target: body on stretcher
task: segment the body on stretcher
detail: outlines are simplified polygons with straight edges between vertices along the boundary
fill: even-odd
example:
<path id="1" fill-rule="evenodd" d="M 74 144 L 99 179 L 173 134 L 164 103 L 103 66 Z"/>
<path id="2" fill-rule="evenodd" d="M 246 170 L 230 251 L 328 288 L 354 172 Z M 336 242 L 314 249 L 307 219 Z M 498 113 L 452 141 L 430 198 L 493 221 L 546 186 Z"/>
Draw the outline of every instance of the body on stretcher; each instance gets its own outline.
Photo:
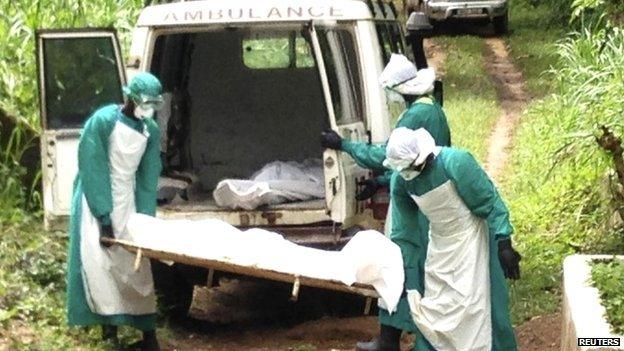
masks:
<path id="1" fill-rule="evenodd" d="M 293 283 L 293 298 L 296 298 L 300 285 L 356 294 L 371 298 L 381 297 L 390 310 L 395 309 L 403 289 L 404 281 L 403 263 L 399 247 L 382 234 L 371 230 L 359 232 L 345 246 L 341 251 L 326 251 L 297 245 L 285 239 L 279 234 L 260 229 L 240 230 L 222 221 L 212 219 L 195 221 L 189 220 L 165 220 L 134 213 L 130 218 L 123 237 L 115 239 L 102 239 L 136 253 L 138 264 L 141 257 L 165 260 L 231 273 L 284 282 Z"/>

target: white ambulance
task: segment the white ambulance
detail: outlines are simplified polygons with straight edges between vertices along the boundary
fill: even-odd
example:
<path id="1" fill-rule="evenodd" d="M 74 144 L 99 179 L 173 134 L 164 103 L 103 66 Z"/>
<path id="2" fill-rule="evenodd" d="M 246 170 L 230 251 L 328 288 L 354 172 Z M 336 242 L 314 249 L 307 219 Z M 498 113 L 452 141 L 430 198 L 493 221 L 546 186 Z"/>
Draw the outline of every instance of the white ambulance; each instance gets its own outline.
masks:
<path id="1" fill-rule="evenodd" d="M 379 1 L 341 0 L 213 0 L 180 2 L 149 6 L 143 9 L 134 30 L 129 56 L 124 62 L 115 29 L 40 30 L 37 34 L 41 119 L 43 127 L 42 146 L 43 186 L 46 226 L 51 227 L 66 222 L 70 208 L 73 182 L 77 171 L 77 148 L 81 126 L 93 111 L 106 104 L 123 102 L 121 86 L 139 71 L 150 71 L 161 79 L 167 99 L 166 119 L 158 116 L 163 132 L 164 174 L 191 174 L 196 193 L 192 200 L 159 205 L 158 216 L 166 218 L 218 218 L 238 227 L 267 227 L 300 244 L 325 247 L 338 246 L 349 240 L 348 229 L 364 223 L 370 227 L 372 201 L 355 201 L 359 182 L 371 176 L 370 172 L 357 166 L 347 154 L 322 149 L 319 137 L 322 131 L 332 128 L 349 140 L 380 143 L 389 137 L 391 120 L 405 107 L 405 103 L 388 101 L 378 82 L 378 77 L 392 52 L 406 53 L 405 40 L 393 5 Z M 211 192 L 221 179 L 246 177 L 272 160 L 302 160 L 312 158 L 323 159 L 326 198 L 261 207 L 255 210 L 232 210 L 217 207 Z"/>

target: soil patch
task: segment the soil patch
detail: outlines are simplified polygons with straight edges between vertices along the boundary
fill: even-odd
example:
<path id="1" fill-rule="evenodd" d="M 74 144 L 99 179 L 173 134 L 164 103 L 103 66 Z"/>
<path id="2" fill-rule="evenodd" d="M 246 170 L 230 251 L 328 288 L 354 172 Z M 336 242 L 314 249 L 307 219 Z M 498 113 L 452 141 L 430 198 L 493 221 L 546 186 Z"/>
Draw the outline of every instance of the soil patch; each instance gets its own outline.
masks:
<path id="1" fill-rule="evenodd" d="M 371 339 L 378 331 L 377 317 L 369 317 L 341 318 L 323 318 L 288 327 L 280 327 L 255 325 L 246 327 L 220 327 L 208 332 L 190 333 L 185 330 L 173 331 L 170 339 L 163 342 L 164 350 L 253 350 L 258 351 L 271 350 L 282 351 L 297 350 L 301 351 L 320 350 L 353 350 L 356 342 Z"/>
<path id="2" fill-rule="evenodd" d="M 435 39 L 427 38 L 424 42 L 424 46 L 428 64 L 430 68 L 431 67 L 435 69 L 436 75 L 438 79 L 442 79 L 445 73 L 444 70 L 444 63 L 446 59 L 446 54 L 443 49 L 442 46 L 435 42 Z"/>
<path id="3" fill-rule="evenodd" d="M 560 350 L 560 344 L 562 321 L 561 312 L 547 315 L 535 317 L 516 328 L 519 350 L 524 351 L 551 351 Z"/>

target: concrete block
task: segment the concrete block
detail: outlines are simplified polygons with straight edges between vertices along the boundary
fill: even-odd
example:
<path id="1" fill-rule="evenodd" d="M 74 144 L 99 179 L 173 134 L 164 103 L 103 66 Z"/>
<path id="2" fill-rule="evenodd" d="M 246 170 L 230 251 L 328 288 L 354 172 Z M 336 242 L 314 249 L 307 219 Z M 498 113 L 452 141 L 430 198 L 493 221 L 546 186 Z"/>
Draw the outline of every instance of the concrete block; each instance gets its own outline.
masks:
<path id="1" fill-rule="evenodd" d="M 601 302 L 598 289 L 591 285 L 591 261 L 599 259 L 610 259 L 614 257 L 609 255 L 573 255 L 565 258 L 564 263 L 563 292 L 563 311 L 562 315 L 563 321 L 561 347 L 563 351 L 600 351 L 624 350 L 624 336 L 612 334 L 610 326 L 606 319 L 606 311 Z M 620 338 L 620 346 L 578 346 L 578 338 Z M 619 259 L 624 259 L 624 256 L 615 256 Z"/>

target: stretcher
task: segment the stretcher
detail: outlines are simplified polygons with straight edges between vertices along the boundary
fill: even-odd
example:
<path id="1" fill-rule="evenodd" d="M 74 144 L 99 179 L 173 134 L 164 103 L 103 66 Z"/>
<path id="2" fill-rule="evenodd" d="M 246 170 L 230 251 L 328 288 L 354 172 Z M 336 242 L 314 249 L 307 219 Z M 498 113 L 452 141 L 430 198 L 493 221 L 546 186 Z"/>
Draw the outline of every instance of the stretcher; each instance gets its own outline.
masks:
<path id="1" fill-rule="evenodd" d="M 136 254 L 135 269 L 137 269 L 143 257 L 200 267 L 208 269 L 210 281 L 214 271 L 218 271 L 293 284 L 291 300 L 297 300 L 300 287 L 304 286 L 317 288 L 339 292 L 355 294 L 363 296 L 367 298 L 366 311 L 370 310 L 372 299 L 380 297 L 373 286 L 356 283 L 350 286 L 338 281 L 319 279 L 255 267 L 235 264 L 233 263 L 190 256 L 177 253 L 156 250 L 140 246 L 133 242 L 108 238 L 101 238 L 102 243 L 120 246 L 127 250 Z"/>

